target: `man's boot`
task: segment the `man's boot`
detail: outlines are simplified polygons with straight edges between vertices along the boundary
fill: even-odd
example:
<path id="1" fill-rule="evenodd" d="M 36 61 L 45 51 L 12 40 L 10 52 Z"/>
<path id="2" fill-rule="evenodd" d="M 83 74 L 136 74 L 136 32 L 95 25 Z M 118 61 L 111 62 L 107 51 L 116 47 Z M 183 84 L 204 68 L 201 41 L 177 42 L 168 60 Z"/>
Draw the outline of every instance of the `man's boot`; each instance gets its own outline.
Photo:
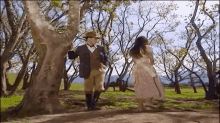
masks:
<path id="1" fill-rule="evenodd" d="M 95 91 L 94 96 L 94 101 L 97 102 L 98 102 L 98 100 L 100 96 L 101 92 Z"/>
<path id="2" fill-rule="evenodd" d="M 92 99 L 91 105 L 91 109 L 97 110 L 101 110 L 101 108 L 96 107 L 97 105 L 98 100 L 101 92 L 95 91 L 95 92 Z"/>
<path id="3" fill-rule="evenodd" d="M 92 94 L 86 94 L 86 101 L 87 109 L 90 110 L 91 108 L 91 106 Z"/>

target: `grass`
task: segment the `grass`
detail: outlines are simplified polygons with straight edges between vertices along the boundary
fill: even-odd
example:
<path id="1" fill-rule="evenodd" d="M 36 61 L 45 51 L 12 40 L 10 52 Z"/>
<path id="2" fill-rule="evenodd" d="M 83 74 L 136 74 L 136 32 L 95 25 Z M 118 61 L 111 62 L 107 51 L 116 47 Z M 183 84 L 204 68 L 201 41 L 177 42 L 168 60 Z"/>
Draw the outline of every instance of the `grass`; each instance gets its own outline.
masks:
<path id="1" fill-rule="evenodd" d="M 9 98 L 1 98 L 1 111 L 3 111 L 10 107 L 14 106 L 20 103 L 23 97 L 24 96 L 13 96 Z"/>
<path id="2" fill-rule="evenodd" d="M 178 99 L 184 99 L 182 98 L 187 99 L 191 99 L 189 98 L 194 99 L 203 99 L 205 95 L 205 93 L 203 89 L 204 88 L 198 87 L 197 88 L 197 93 L 194 93 L 193 89 L 191 88 L 181 88 L 181 94 L 177 94 L 173 91 L 175 90 L 171 88 L 166 88 L 165 90 L 165 94 L 167 98 Z"/>
<path id="3" fill-rule="evenodd" d="M 204 97 L 205 93 L 203 89 L 204 88 L 198 87 L 196 88 L 198 93 L 194 93 L 192 88 L 188 88 L 184 87 L 180 88 L 181 92 L 181 94 L 177 94 L 175 93 L 173 88 L 165 88 L 165 102 L 164 106 L 167 107 L 187 108 L 198 109 L 211 109 L 212 107 L 212 103 L 206 102 L 198 103 L 200 102 L 195 100 L 202 100 Z M 129 91 L 124 92 L 119 92 L 117 87 L 115 92 L 112 88 L 109 88 L 107 92 L 101 94 L 101 98 L 104 99 L 108 100 L 108 101 L 110 105 L 103 105 L 104 109 L 113 109 L 111 108 L 123 109 L 129 107 L 137 107 L 137 103 L 135 99 L 132 97 L 134 97 L 134 93 Z M 17 105 L 22 100 L 23 96 L 22 94 L 19 94 L 21 88 L 23 83 L 21 82 L 18 89 L 19 89 L 18 94 L 15 95 L 9 98 L 1 98 L 1 112 L 5 110 L 10 107 Z M 80 84 L 77 84 L 73 83 L 70 88 L 70 92 L 82 92 L 82 93 L 67 94 L 68 98 L 73 99 L 77 99 L 82 100 L 80 99 L 85 99 L 85 95 L 83 94 L 84 86 Z M 10 84 L 14 84 L 13 83 L 16 77 L 16 74 L 8 74 Z M 76 105 L 68 104 L 64 104 L 66 103 L 62 100 L 61 99 L 61 104 L 68 107 L 69 108 L 76 108 Z M 64 85 L 61 82 L 60 90 L 63 90 Z M 186 101 L 186 99 L 190 99 L 194 100 L 194 102 Z M 61 91 L 64 92 L 69 92 L 67 91 Z"/>

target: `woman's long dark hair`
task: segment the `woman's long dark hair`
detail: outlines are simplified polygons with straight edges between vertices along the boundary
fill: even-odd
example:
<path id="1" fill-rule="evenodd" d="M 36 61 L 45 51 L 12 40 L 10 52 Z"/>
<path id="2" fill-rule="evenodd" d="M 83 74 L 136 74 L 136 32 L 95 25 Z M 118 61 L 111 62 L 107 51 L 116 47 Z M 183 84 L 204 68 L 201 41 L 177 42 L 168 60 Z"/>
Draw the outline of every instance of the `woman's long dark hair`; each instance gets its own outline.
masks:
<path id="1" fill-rule="evenodd" d="M 143 54 L 146 54 L 147 53 L 146 48 L 146 46 L 144 46 L 149 44 L 147 39 L 143 36 L 138 37 L 135 41 L 135 44 L 134 45 L 130 50 L 130 56 L 134 58 L 139 58 L 143 57 L 141 53 L 139 52 L 142 51 L 143 51 Z"/>

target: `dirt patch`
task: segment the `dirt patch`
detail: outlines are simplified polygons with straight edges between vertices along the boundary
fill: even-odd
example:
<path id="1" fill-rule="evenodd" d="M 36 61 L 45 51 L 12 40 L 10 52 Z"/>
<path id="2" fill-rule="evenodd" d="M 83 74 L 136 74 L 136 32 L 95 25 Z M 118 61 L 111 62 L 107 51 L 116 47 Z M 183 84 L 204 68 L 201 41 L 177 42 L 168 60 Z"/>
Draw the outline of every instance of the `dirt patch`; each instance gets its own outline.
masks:
<path id="1" fill-rule="evenodd" d="M 20 120 L 20 122 L 42 123 L 107 123 L 105 122 L 112 123 L 179 123 L 219 123 L 219 117 L 218 112 L 210 110 L 210 111 L 205 110 L 207 111 L 186 112 L 182 112 L 162 111 L 150 110 L 142 112 L 135 112 L 135 110 L 128 109 L 124 110 L 117 110 L 113 109 L 115 110 L 103 110 L 86 112 L 68 113 L 61 114 L 45 115 L 31 117 Z"/>
<path id="2" fill-rule="evenodd" d="M 17 122 L 24 122 L 39 123 L 37 122 L 46 123 L 66 123 L 64 122 L 73 123 L 107 123 L 105 122 L 112 123 L 169 123 L 194 123 L 192 122 L 199 123 L 197 122 L 206 123 L 219 123 L 219 113 L 217 109 L 219 108 L 219 100 L 215 100 L 193 99 L 170 99 L 169 101 L 165 101 L 164 104 L 171 104 L 172 107 L 163 107 L 161 108 L 155 107 L 143 112 L 135 112 L 136 108 L 130 107 L 129 106 L 123 109 L 119 109 L 115 104 L 115 102 L 127 102 L 131 103 L 134 98 L 133 96 L 116 98 L 112 100 L 108 97 L 101 97 L 98 104 L 103 110 L 86 112 L 85 103 L 84 91 L 63 91 L 61 90 L 59 94 L 59 98 L 62 104 L 67 107 L 68 110 L 64 113 L 60 114 L 42 115 L 39 116 L 27 117 L 20 119 L 16 119 Z M 173 103 L 174 104 L 201 104 L 201 105 L 205 104 L 212 105 L 214 110 L 200 109 L 200 110 L 192 108 L 187 108 L 173 107 Z M 110 109 L 103 108 L 106 106 L 111 106 Z M 154 105 L 157 105 L 156 101 Z"/>

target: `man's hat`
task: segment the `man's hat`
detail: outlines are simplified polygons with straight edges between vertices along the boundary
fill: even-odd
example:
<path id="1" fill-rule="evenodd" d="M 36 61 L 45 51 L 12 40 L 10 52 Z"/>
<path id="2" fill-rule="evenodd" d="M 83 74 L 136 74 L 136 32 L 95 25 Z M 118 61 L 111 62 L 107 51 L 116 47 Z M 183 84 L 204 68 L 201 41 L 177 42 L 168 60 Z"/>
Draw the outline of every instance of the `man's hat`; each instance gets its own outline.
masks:
<path id="1" fill-rule="evenodd" d="M 83 38 L 102 38 L 98 36 L 97 36 L 95 31 L 89 31 L 91 32 L 87 32 Z"/>

